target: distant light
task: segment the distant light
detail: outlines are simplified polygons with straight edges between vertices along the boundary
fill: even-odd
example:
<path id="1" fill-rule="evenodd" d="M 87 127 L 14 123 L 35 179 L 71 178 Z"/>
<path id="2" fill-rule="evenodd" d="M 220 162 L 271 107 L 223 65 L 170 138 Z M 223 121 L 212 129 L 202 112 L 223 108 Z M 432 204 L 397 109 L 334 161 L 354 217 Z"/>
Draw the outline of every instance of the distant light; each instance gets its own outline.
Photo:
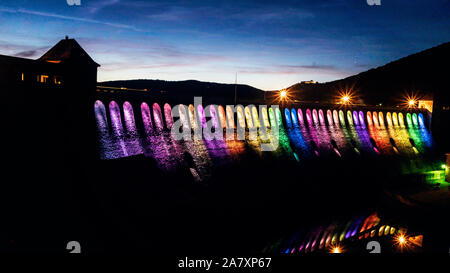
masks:
<path id="1" fill-rule="evenodd" d="M 403 250 L 407 250 L 411 248 L 411 245 L 409 241 L 409 237 L 404 233 L 402 232 L 395 236 L 394 246 L 395 245 L 397 245 L 403 252 Z"/>
<path id="2" fill-rule="evenodd" d="M 414 100 L 409 100 L 408 104 L 409 104 L 410 107 L 414 106 L 416 103 L 416 101 Z"/>
<path id="3" fill-rule="evenodd" d="M 342 251 L 339 247 L 335 247 L 332 249 L 332 253 L 342 253 Z"/>
<path id="4" fill-rule="evenodd" d="M 282 99 L 286 97 L 287 96 L 287 92 L 284 90 L 280 92 L 280 96 Z"/>
<path id="5" fill-rule="evenodd" d="M 350 101 L 350 97 L 348 96 L 344 96 L 343 95 L 342 100 L 344 103 L 348 103 Z"/>
<path id="6" fill-rule="evenodd" d="M 442 164 L 441 167 L 442 169 L 446 169 L 447 168 L 446 164 Z"/>

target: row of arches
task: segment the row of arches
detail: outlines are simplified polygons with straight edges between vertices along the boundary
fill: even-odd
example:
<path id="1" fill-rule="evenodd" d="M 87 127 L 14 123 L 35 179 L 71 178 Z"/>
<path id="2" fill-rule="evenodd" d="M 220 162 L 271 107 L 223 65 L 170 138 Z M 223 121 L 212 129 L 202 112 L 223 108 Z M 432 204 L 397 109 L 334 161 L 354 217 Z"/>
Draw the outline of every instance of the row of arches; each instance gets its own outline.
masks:
<path id="1" fill-rule="evenodd" d="M 258 128 L 263 126 L 267 128 L 277 125 L 282 125 L 282 119 L 280 109 L 264 106 L 259 109 L 255 106 L 251 105 L 245 107 L 240 105 L 235 107 L 229 106 L 224 107 L 220 105 L 210 105 L 205 108 L 201 105 L 177 105 L 172 108 L 168 103 L 164 103 L 162 109 L 158 103 L 148 104 L 144 101 L 140 106 L 141 117 L 146 133 L 155 130 L 171 129 L 174 123 L 174 117 L 179 118 L 183 128 L 190 129 L 205 128 L 209 122 L 212 127 L 216 129 L 234 128 L 238 127 L 251 129 Z M 100 127 L 109 128 L 114 132 L 120 135 L 124 129 L 128 132 L 132 132 L 136 131 L 136 123 L 134 110 L 132 104 L 125 100 L 121 108 L 118 103 L 114 101 L 109 102 L 107 110 L 103 102 L 97 100 L 94 107 L 97 122 Z"/>
<path id="2" fill-rule="evenodd" d="M 341 245 L 346 239 L 355 238 L 359 240 L 376 237 L 391 236 L 403 232 L 401 229 L 385 224 L 381 224 L 381 221 L 376 212 L 366 217 L 359 217 L 343 223 L 339 225 L 337 224 L 332 224 L 328 226 L 317 228 L 305 233 L 298 233 L 292 236 L 289 241 L 285 243 L 280 252 L 289 254 L 313 252 L 319 250 L 327 250 L 334 246 Z"/>
<path id="3" fill-rule="evenodd" d="M 422 113 L 417 113 L 387 112 L 385 114 L 381 111 L 368 111 L 365 113 L 362 111 L 352 110 L 343 111 L 345 110 L 327 110 L 326 115 L 322 109 L 306 109 L 306 110 L 291 108 L 292 109 L 284 108 L 284 117 L 287 127 L 293 127 L 306 124 L 313 125 L 344 126 L 361 126 L 365 127 L 366 125 L 380 127 L 425 127 L 424 117 Z"/>

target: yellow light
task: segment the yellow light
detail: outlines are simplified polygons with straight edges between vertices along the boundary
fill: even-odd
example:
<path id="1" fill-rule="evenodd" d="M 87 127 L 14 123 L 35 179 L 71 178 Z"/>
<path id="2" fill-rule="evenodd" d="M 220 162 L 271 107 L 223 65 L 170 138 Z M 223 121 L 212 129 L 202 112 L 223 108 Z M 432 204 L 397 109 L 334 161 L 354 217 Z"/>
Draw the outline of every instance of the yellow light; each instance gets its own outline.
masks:
<path id="1" fill-rule="evenodd" d="M 400 232 L 394 239 L 394 245 L 397 245 L 400 250 L 401 251 L 406 250 L 410 250 L 411 248 L 410 238 L 403 232 Z"/>
<path id="2" fill-rule="evenodd" d="M 339 254 L 344 252 L 344 249 L 338 244 L 335 243 L 330 245 L 329 250 L 330 253 L 334 253 Z"/>
<path id="3" fill-rule="evenodd" d="M 342 90 L 341 89 L 338 93 L 338 96 L 336 97 L 337 103 L 348 105 L 352 104 L 353 102 L 356 98 L 356 94 L 353 88 L 346 88 Z"/>
<path id="4" fill-rule="evenodd" d="M 287 92 L 283 90 L 283 91 L 280 92 L 280 96 L 282 99 L 286 97 L 287 96 Z"/>
<path id="5" fill-rule="evenodd" d="M 408 104 L 409 104 L 410 107 L 414 106 L 416 103 L 416 101 L 414 100 L 409 100 Z"/>
<path id="6" fill-rule="evenodd" d="M 332 253 L 341 253 L 341 249 L 339 247 L 335 247 L 334 249 L 333 247 Z"/>

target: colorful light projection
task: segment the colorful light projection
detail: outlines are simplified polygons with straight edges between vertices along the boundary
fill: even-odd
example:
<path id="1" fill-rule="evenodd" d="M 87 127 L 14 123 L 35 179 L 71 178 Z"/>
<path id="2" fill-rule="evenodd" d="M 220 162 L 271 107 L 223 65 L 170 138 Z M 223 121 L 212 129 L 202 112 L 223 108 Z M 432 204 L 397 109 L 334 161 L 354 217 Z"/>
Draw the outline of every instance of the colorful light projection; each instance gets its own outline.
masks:
<path id="1" fill-rule="evenodd" d="M 363 111 L 359 111 L 359 122 L 362 127 L 365 127 L 365 122 L 364 113 Z"/>
<path id="2" fill-rule="evenodd" d="M 267 106 L 263 106 L 261 110 L 262 116 L 263 125 L 267 128 L 271 128 L 268 116 L 268 113 Z"/>
<path id="3" fill-rule="evenodd" d="M 398 117 L 397 113 L 395 112 L 393 112 L 392 115 L 392 122 L 394 127 L 398 127 L 399 126 Z"/>
<path id="4" fill-rule="evenodd" d="M 297 112 L 298 118 L 299 123 L 302 125 L 304 124 L 304 119 L 302 110 L 299 108 Z"/>
<path id="5" fill-rule="evenodd" d="M 194 130 L 197 130 L 199 128 L 198 123 L 198 117 L 196 113 L 194 105 L 190 104 L 189 103 L 188 109 L 189 119 L 191 128 Z"/>
<path id="6" fill-rule="evenodd" d="M 353 123 L 355 126 L 359 126 L 360 124 L 359 120 L 358 113 L 357 111 L 353 111 Z"/>
<path id="7" fill-rule="evenodd" d="M 110 114 L 111 120 L 111 125 L 113 130 L 113 134 L 116 136 L 122 136 L 124 132 L 121 118 L 121 111 L 119 106 L 115 101 L 111 101 L 109 105 Z"/>
<path id="8" fill-rule="evenodd" d="M 223 129 L 227 128 L 227 123 L 225 111 L 223 106 L 219 105 L 218 108 L 218 112 L 220 124 L 220 127 Z"/>
<path id="9" fill-rule="evenodd" d="M 182 126 L 183 132 L 189 132 L 189 136 L 190 134 L 190 129 L 191 131 L 189 118 L 188 111 L 189 113 L 188 107 L 182 104 L 181 103 L 178 107 L 179 115 Z"/>
<path id="10" fill-rule="evenodd" d="M 258 128 L 262 127 L 261 126 L 261 124 L 258 112 L 258 108 L 256 106 L 252 105 L 248 107 L 252 108 L 251 109 L 253 121 L 254 126 L 256 126 Z"/>
<path id="11" fill-rule="evenodd" d="M 219 129 L 220 123 L 217 111 L 215 105 L 210 105 L 210 106 L 206 108 L 209 108 L 211 119 L 210 118 L 211 122 L 212 128 L 217 129 Z"/>
<path id="12" fill-rule="evenodd" d="M 327 110 L 327 121 L 329 126 L 333 126 L 333 115 L 331 110 Z"/>
<path id="13" fill-rule="evenodd" d="M 155 123 L 155 129 L 159 131 L 162 131 L 164 127 L 162 115 L 161 110 L 159 104 L 155 103 L 154 103 L 152 107 L 153 109 L 153 115 Z"/>
<path id="14" fill-rule="evenodd" d="M 97 100 L 94 105 L 94 111 L 96 119 L 97 128 L 100 133 L 104 134 L 108 132 L 108 121 L 106 113 L 106 110 L 104 105 L 101 101 Z"/>
<path id="15" fill-rule="evenodd" d="M 306 111 L 306 118 L 308 125 L 312 125 L 312 118 L 311 111 L 312 110 L 308 109 Z"/>
<path id="16" fill-rule="evenodd" d="M 339 119 L 341 126 L 345 127 L 346 126 L 345 117 L 343 110 L 339 110 Z"/>
<path id="17" fill-rule="evenodd" d="M 383 112 L 380 111 L 378 114 L 379 122 L 379 126 L 383 128 L 385 127 L 384 120 L 384 116 Z"/>
<path id="18" fill-rule="evenodd" d="M 404 117 L 403 113 L 399 112 L 401 113 L 398 113 L 398 118 L 399 126 L 403 128 L 405 127 Z"/>
<path id="19" fill-rule="evenodd" d="M 347 112 L 347 121 L 349 126 L 353 126 L 354 125 L 353 120 L 353 116 L 351 111 L 349 109 Z"/>
<path id="20" fill-rule="evenodd" d="M 407 113 L 406 115 L 406 119 L 408 128 L 412 127 L 412 120 L 411 113 Z"/>
<path id="21" fill-rule="evenodd" d="M 153 133 L 153 127 L 152 120 L 151 116 L 150 109 L 147 103 L 143 102 L 141 105 L 141 112 L 143 123 L 144 128 L 146 136 L 147 135 L 149 135 Z"/>
<path id="22" fill-rule="evenodd" d="M 291 128 L 292 127 L 291 116 L 290 112 L 288 108 L 285 108 L 284 111 L 285 117 L 285 121 L 288 128 Z"/>
<path id="23" fill-rule="evenodd" d="M 322 109 L 319 109 L 318 113 L 320 125 L 324 126 L 326 125 L 325 122 L 324 114 Z"/>
<path id="24" fill-rule="evenodd" d="M 373 123 L 377 129 L 378 128 L 380 127 L 379 122 L 379 120 L 377 112 L 374 111 L 372 114 L 373 119 Z"/>
<path id="25" fill-rule="evenodd" d="M 246 128 L 245 118 L 244 107 L 240 105 L 238 105 L 237 107 L 236 105 L 237 112 L 238 124 L 240 128 Z"/>
<path id="26" fill-rule="evenodd" d="M 289 134 L 289 138 L 300 150 L 295 151 L 298 158 L 303 158 L 309 154 L 309 150 L 313 150 L 316 155 L 321 154 L 327 155 L 334 152 L 339 155 L 353 148 L 359 154 L 359 148 L 369 147 L 377 151 L 379 146 L 383 152 L 393 148 L 389 138 L 396 138 L 395 143 L 400 143 L 397 138 L 405 138 L 398 130 L 387 134 L 387 130 L 376 130 L 369 126 L 370 137 L 362 126 L 365 122 L 364 112 L 355 110 L 343 112 L 342 110 L 327 111 L 327 122 L 322 109 L 307 109 L 305 114 L 308 124 L 314 126 L 306 128 L 301 126 L 303 119 L 303 113 L 301 109 L 285 109 L 285 120 L 296 128 L 294 134 Z M 132 105 L 128 102 L 123 103 L 123 119 L 119 105 L 112 101 L 109 108 L 113 134 L 127 137 L 137 132 L 137 126 L 134 116 Z M 165 104 L 164 111 L 165 118 L 163 118 L 158 103 L 153 104 L 153 119 L 147 103 L 141 103 L 141 112 L 145 135 L 149 135 L 162 130 L 165 123 L 171 125 L 174 119 L 167 119 L 167 114 L 172 111 L 169 104 Z M 421 147 L 426 141 L 427 132 L 420 128 L 425 128 L 422 113 L 409 113 L 409 118 L 407 114 L 408 131 L 412 141 L 418 147 L 413 149 L 422 151 Z M 234 113 L 226 114 L 223 108 L 219 106 L 211 110 L 211 120 L 215 128 L 226 128 L 228 123 L 234 123 Z M 265 125 L 277 122 L 273 110 L 269 110 L 268 118 L 264 118 L 263 108 L 261 117 L 257 117 L 258 112 L 249 107 L 251 115 L 251 120 L 247 120 L 247 124 L 255 126 L 255 120 Z M 99 100 L 95 106 L 97 123 L 101 123 L 104 128 L 108 128 L 108 119 L 104 105 Z M 187 112 L 185 108 L 186 114 L 180 113 L 184 129 L 195 125 L 196 118 L 190 118 L 199 112 L 194 110 L 194 106 L 190 105 Z M 404 115 L 395 113 L 386 113 L 386 123 L 389 128 L 395 127 L 395 120 L 400 123 Z M 382 113 L 374 112 L 371 118 L 371 112 L 367 112 L 367 122 L 379 123 L 384 121 Z M 200 105 L 200 114 L 199 118 L 206 122 Z M 298 138 L 304 145 L 296 144 L 293 138 Z M 343 127 L 332 129 L 335 122 Z M 326 123 L 330 124 L 329 128 L 322 128 Z M 241 120 L 245 126 L 245 117 Z M 269 122 L 271 111 L 273 116 Z M 183 111 L 183 107 L 179 106 L 180 111 Z M 218 108 L 223 110 L 218 112 Z M 410 129 L 415 128 L 412 132 Z"/>
<path id="27" fill-rule="evenodd" d="M 124 116 L 125 126 L 127 133 L 130 135 L 136 136 L 137 134 L 137 130 L 135 121 L 133 108 L 131 104 L 127 101 L 125 101 L 123 105 Z"/>
<path id="28" fill-rule="evenodd" d="M 291 111 L 291 116 L 292 124 L 294 127 L 298 127 L 299 126 L 297 118 L 297 112 L 295 108 L 292 108 Z"/>
<path id="29" fill-rule="evenodd" d="M 226 106 L 226 112 L 227 124 L 227 128 L 235 128 L 234 116 L 234 112 L 230 105 Z"/>
<path id="30" fill-rule="evenodd" d="M 164 114 L 166 123 L 166 127 L 167 129 L 171 129 L 173 125 L 173 118 L 171 106 L 167 103 L 165 104 L 164 105 Z"/>
<path id="31" fill-rule="evenodd" d="M 338 127 L 339 127 L 340 123 L 339 122 L 339 117 L 338 112 L 337 110 L 333 110 L 333 117 L 334 125 Z"/>
<path id="32" fill-rule="evenodd" d="M 367 118 L 367 123 L 369 127 L 373 126 L 373 123 L 372 114 L 369 110 L 366 114 Z"/>
<path id="33" fill-rule="evenodd" d="M 314 124 L 317 125 L 319 124 L 318 115 L 318 113 L 316 109 L 313 109 L 312 114 Z"/>
<path id="34" fill-rule="evenodd" d="M 414 113 L 412 115 L 412 121 L 414 126 L 417 127 L 418 127 L 419 123 L 418 125 L 418 120 L 417 115 L 418 114 Z"/>
<path id="35" fill-rule="evenodd" d="M 273 112 L 273 108 L 269 108 L 268 113 L 269 111 L 269 118 L 271 126 L 272 127 L 276 127 L 277 125 L 277 123 L 274 111 Z"/>
<path id="36" fill-rule="evenodd" d="M 200 125 L 201 123 L 202 128 L 206 128 L 207 126 L 206 115 L 205 117 L 204 109 L 202 105 L 198 105 L 197 108 L 197 114 L 199 122 Z"/>

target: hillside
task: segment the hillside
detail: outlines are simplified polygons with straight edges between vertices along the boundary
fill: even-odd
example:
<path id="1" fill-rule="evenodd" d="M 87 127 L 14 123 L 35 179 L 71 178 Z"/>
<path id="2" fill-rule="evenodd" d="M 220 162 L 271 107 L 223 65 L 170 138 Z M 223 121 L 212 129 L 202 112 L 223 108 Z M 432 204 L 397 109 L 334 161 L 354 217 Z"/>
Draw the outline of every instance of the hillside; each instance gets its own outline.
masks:
<path id="1" fill-rule="evenodd" d="M 184 102 L 188 102 L 193 101 L 194 96 L 203 96 L 203 101 L 213 103 L 223 103 L 234 104 L 235 87 L 237 90 L 237 99 L 238 103 L 254 102 L 263 101 L 264 97 L 264 91 L 247 85 L 221 84 L 223 83 L 203 82 L 194 80 L 178 81 L 150 80 L 139 79 L 139 80 L 108 81 L 99 83 L 100 86 L 123 87 L 141 89 L 149 89 L 149 94 L 153 97 L 163 97 L 169 101 Z"/>
<path id="2" fill-rule="evenodd" d="M 287 88 L 290 94 L 303 101 L 312 101 L 331 102 L 335 101 L 338 90 L 353 88 L 360 99 L 360 103 L 372 105 L 378 104 L 389 105 L 399 105 L 405 94 L 414 92 L 420 97 L 431 98 L 436 90 L 445 90 L 449 88 L 447 83 L 450 57 L 450 44 L 449 42 L 400 59 L 387 64 L 343 79 L 325 83 L 310 85 L 300 84 L 296 84 Z"/>

